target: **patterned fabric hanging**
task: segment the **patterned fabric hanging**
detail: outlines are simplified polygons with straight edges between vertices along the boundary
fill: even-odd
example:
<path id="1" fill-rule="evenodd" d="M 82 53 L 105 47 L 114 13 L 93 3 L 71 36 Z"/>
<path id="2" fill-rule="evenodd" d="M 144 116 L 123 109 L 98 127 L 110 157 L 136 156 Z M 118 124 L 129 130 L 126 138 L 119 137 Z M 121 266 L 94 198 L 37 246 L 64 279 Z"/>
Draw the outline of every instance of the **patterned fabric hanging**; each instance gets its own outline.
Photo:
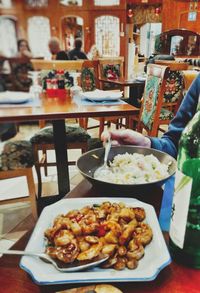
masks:
<path id="1" fill-rule="evenodd" d="M 169 71 L 169 75 L 166 81 L 165 91 L 164 96 L 164 101 L 165 103 L 170 102 L 175 102 L 179 100 L 181 93 L 182 95 L 183 81 L 183 74 L 179 71 Z"/>
<path id="2" fill-rule="evenodd" d="M 142 114 L 141 119 L 145 126 L 150 130 L 152 129 L 152 126 L 154 118 L 156 107 L 159 89 L 160 89 L 160 78 L 153 76 L 149 76 L 148 80 L 146 81 L 146 85 L 144 94 L 143 99 L 144 99 L 143 104 L 143 110 Z"/>
<path id="3" fill-rule="evenodd" d="M 82 68 L 81 77 L 81 82 L 82 90 L 85 91 L 92 91 L 96 89 L 96 87 L 94 71 L 92 68 L 84 68 L 83 70 Z"/>

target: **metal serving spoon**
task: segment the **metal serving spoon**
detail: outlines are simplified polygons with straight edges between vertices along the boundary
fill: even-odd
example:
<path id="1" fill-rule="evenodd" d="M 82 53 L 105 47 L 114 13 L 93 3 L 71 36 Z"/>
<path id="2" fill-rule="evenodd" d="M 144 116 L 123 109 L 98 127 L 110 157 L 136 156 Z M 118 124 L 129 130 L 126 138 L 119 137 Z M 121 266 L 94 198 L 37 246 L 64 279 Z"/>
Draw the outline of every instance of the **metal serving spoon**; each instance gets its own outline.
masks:
<path id="1" fill-rule="evenodd" d="M 58 260 L 59 259 L 53 259 L 48 255 L 45 253 L 40 253 L 29 251 L 9 250 L 2 250 L 1 249 L 0 254 L 19 255 L 24 255 L 29 256 L 38 257 L 45 262 L 50 263 L 59 271 L 62 272 L 73 272 L 91 268 L 97 266 L 107 260 L 109 256 L 99 256 L 91 260 L 81 261 L 75 261 L 72 263 L 68 263 L 68 264 Z"/>
<path id="2" fill-rule="evenodd" d="M 111 140 L 110 135 L 107 140 L 104 144 L 105 150 L 104 158 L 104 162 L 103 165 L 96 169 L 96 171 L 94 173 L 94 178 L 98 176 L 98 175 L 102 173 L 102 171 L 105 171 L 109 169 L 108 164 L 108 157 L 111 147 Z"/>

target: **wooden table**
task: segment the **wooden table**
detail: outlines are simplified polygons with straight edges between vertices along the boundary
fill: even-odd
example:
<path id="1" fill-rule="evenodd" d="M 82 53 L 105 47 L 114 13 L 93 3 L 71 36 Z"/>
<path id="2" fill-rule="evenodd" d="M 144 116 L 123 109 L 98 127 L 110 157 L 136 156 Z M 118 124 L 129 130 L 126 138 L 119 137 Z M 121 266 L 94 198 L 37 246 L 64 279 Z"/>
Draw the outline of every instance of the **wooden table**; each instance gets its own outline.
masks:
<path id="1" fill-rule="evenodd" d="M 129 96 L 126 100 L 128 103 L 139 108 L 140 106 L 139 102 L 137 101 L 141 99 L 144 89 L 145 83 L 145 81 L 140 81 L 136 79 L 132 79 L 132 80 L 124 78 L 113 79 L 103 78 L 99 78 L 99 81 L 102 83 L 107 83 L 115 85 L 118 85 L 122 91 L 124 88 L 125 87 L 129 87 L 130 89 Z"/>
<path id="2" fill-rule="evenodd" d="M 116 79 L 102 78 L 100 76 L 99 81 L 101 82 L 113 84 L 118 85 L 123 87 L 125 86 L 129 86 L 129 87 L 133 85 L 137 84 L 146 83 L 143 81 L 139 81 L 135 79 L 130 79 L 132 80 L 124 78 L 121 77 Z"/>
<path id="3" fill-rule="evenodd" d="M 80 104 L 75 103 L 71 97 L 59 98 L 49 98 L 42 94 L 41 101 L 41 105 L 38 107 L 23 107 L 23 103 L 20 107 L 0 108 L 0 122 L 18 122 L 27 121 L 50 120 L 52 121 L 53 127 L 54 138 L 56 157 L 57 167 L 58 181 L 58 185 L 59 195 L 53 199 L 55 200 L 60 199 L 70 190 L 69 179 L 68 167 L 66 163 L 68 161 L 66 149 L 65 132 L 65 118 L 82 118 L 97 117 L 124 116 L 129 117 L 137 113 L 138 109 L 128 104 L 108 105 L 103 104 L 99 105 L 84 106 Z M 48 200 L 46 197 L 44 200 Z"/>
<path id="4" fill-rule="evenodd" d="M 125 293 L 134 293 L 132 292 L 141 293 L 147 292 L 162 293 L 200 293 L 200 270 L 197 270 L 185 267 L 172 262 L 169 266 L 162 270 L 154 281 L 146 282 L 128 282 L 110 283 L 119 288 Z M 11 293 L 15 292 L 16 293 L 45 293 L 56 292 L 61 290 L 89 285 L 90 284 L 70 284 L 62 285 L 40 286 L 34 283 L 26 272 L 19 268 L 19 263 L 20 259 L 19 256 L 14 256 L 4 255 L 0 260 L 0 292 Z M 92 187 L 88 181 L 84 180 L 66 196 L 72 198 L 76 197 L 100 196 L 99 191 Z M 157 202 L 162 198 L 162 194 L 161 189 L 155 189 L 152 194 L 148 194 L 145 200 L 155 205 L 158 213 L 158 206 Z M 17 249 L 24 250 L 31 233 L 31 230 L 13 246 L 12 249 Z"/>

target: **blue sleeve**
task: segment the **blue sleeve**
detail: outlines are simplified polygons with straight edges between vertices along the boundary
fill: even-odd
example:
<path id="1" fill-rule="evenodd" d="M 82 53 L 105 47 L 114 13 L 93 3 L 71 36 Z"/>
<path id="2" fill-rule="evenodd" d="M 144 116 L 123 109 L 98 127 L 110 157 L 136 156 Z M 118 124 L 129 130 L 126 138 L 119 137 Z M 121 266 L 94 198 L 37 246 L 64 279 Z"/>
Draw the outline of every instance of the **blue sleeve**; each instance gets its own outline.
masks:
<path id="1" fill-rule="evenodd" d="M 190 88 L 184 98 L 175 117 L 174 118 L 170 123 L 168 131 L 160 138 L 150 137 L 151 141 L 151 146 L 152 148 L 160 150 L 167 153 L 176 158 L 177 157 L 177 153 L 178 145 L 181 134 L 183 130 L 187 124 L 192 118 L 194 115 L 196 111 L 199 97 L 200 93 L 200 73 L 195 80 L 193 82 Z"/>

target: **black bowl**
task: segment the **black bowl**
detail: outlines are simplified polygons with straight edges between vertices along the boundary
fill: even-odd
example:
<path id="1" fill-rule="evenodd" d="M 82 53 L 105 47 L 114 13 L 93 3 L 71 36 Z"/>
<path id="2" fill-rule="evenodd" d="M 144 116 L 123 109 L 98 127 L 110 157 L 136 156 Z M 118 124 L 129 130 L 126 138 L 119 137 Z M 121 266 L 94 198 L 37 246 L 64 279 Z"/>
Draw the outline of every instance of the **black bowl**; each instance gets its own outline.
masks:
<path id="1" fill-rule="evenodd" d="M 93 186 L 104 192 L 104 195 L 108 194 L 121 195 L 127 195 L 131 193 L 138 194 L 144 193 L 148 193 L 153 187 L 157 186 L 161 186 L 175 173 L 176 167 L 176 160 L 168 154 L 154 149 L 134 146 L 125 145 L 123 146 L 112 146 L 108 157 L 108 161 L 112 161 L 114 157 L 118 154 L 123 154 L 127 153 L 131 154 L 136 153 L 147 155 L 153 154 L 162 163 L 169 165 L 168 171 L 169 175 L 161 180 L 154 181 L 149 183 L 135 184 L 119 184 L 101 181 L 93 177 L 94 173 L 96 169 L 103 165 L 105 149 L 103 147 L 89 151 L 83 154 L 77 161 L 77 166 L 80 172 L 85 178 L 91 182 Z"/>

